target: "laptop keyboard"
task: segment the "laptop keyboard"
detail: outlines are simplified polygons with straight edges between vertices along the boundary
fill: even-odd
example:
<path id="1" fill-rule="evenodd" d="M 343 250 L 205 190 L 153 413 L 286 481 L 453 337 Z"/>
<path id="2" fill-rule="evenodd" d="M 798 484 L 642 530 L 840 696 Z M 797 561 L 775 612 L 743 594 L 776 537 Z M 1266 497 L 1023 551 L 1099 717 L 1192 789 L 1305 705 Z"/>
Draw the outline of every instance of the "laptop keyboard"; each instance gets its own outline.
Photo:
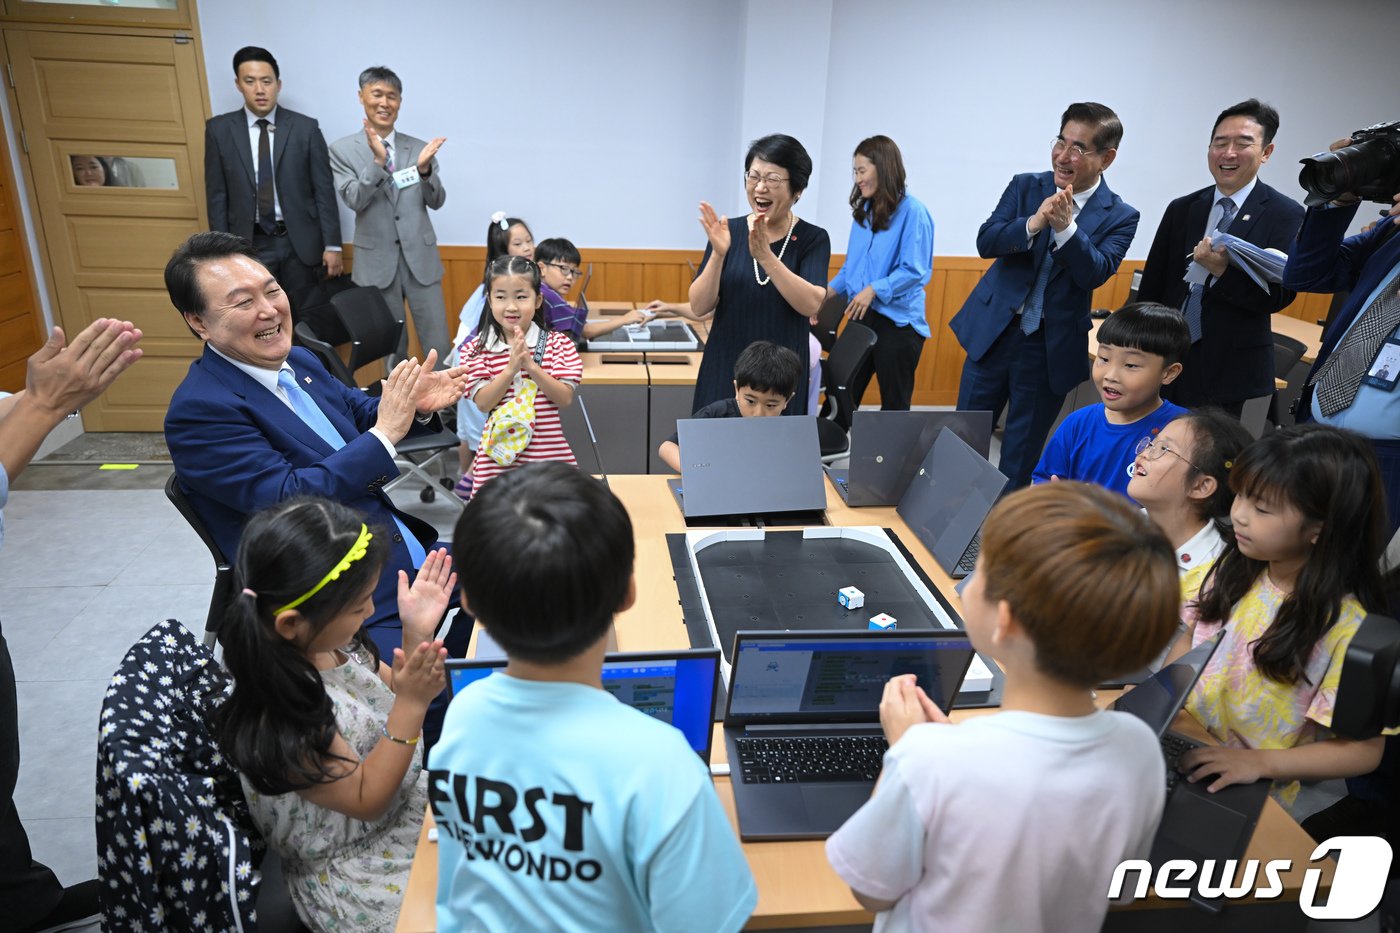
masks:
<path id="1" fill-rule="evenodd" d="M 873 782 L 878 776 L 888 743 L 882 734 L 804 737 L 740 738 L 736 740 L 741 776 L 745 783 L 812 783 L 862 781 Z"/>
<path id="2" fill-rule="evenodd" d="M 1180 757 L 1194 748 L 1200 747 L 1200 743 L 1170 733 L 1162 735 L 1160 741 L 1163 754 L 1166 761 L 1166 787 L 1169 794 L 1183 777 L 1178 768 Z"/>
<path id="3" fill-rule="evenodd" d="M 979 530 L 957 562 L 955 570 L 963 576 L 970 574 L 974 570 L 977 559 L 980 554 L 981 532 Z"/>

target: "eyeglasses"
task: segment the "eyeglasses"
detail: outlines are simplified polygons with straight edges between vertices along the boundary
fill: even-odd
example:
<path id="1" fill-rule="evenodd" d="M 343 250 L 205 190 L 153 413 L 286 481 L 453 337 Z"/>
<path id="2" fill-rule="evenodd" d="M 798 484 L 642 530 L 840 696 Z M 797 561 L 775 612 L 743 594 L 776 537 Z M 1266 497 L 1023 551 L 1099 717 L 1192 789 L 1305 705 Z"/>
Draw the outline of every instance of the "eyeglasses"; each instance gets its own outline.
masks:
<path id="1" fill-rule="evenodd" d="M 583 273 L 580 269 L 557 262 L 546 262 L 542 265 L 548 265 L 558 270 L 565 277 L 571 279 L 577 278 Z"/>
<path id="2" fill-rule="evenodd" d="M 1176 451 L 1165 445 L 1159 440 L 1149 436 L 1141 438 L 1134 450 L 1134 456 L 1143 456 L 1150 461 L 1159 461 L 1164 453 L 1170 453 L 1199 472 L 1206 472 Z"/>
<path id="3" fill-rule="evenodd" d="M 1053 151 L 1057 154 L 1061 153 L 1068 149 L 1070 161 L 1078 161 L 1087 155 L 1101 153 L 1102 149 L 1089 149 L 1077 142 L 1071 143 L 1065 140 L 1062 135 L 1057 135 L 1053 142 Z"/>
<path id="4" fill-rule="evenodd" d="M 756 187 L 760 181 L 766 183 L 768 187 L 776 187 L 788 182 L 789 178 L 771 173 L 766 175 L 761 175 L 755 172 L 751 171 L 744 174 L 744 179 L 746 187 Z"/>

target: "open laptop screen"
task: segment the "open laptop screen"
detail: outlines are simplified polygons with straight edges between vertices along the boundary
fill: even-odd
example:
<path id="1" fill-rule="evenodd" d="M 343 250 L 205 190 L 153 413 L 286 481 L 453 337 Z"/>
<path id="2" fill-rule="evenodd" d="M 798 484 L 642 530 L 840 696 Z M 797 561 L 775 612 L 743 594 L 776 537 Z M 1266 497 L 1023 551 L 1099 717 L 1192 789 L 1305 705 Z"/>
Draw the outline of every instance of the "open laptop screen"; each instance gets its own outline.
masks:
<path id="1" fill-rule="evenodd" d="M 886 682 L 893 676 L 910 673 L 917 675 L 918 683 L 941 708 L 948 709 L 974 655 L 965 632 L 932 630 L 903 633 L 839 632 L 737 633 L 727 720 L 801 722 L 878 722 L 878 708 Z"/>
<path id="2" fill-rule="evenodd" d="M 897 512 L 945 570 L 952 570 L 995 503 L 1007 481 L 1005 476 L 976 452 L 950 429 L 945 427 L 941 431 L 898 505 Z"/>
<path id="3" fill-rule="evenodd" d="M 695 649 L 682 652 L 658 653 L 608 653 L 602 672 L 602 686 L 618 700 L 652 717 L 671 724 L 682 732 L 693 749 L 708 761 L 711 744 L 715 694 L 719 675 L 719 649 Z M 447 665 L 451 692 L 454 696 L 471 684 L 506 668 L 507 660 L 503 658 L 486 661 L 449 659 Z"/>
<path id="4" fill-rule="evenodd" d="M 1221 633 L 1201 644 L 1125 693 L 1112 705 L 1115 710 L 1133 714 L 1148 724 L 1159 737 L 1166 731 L 1185 703 L 1188 695 L 1219 644 Z"/>
<path id="5" fill-rule="evenodd" d="M 684 419 L 677 422 L 682 474 L 684 513 L 686 518 L 825 510 L 826 492 L 816 417 Z"/>

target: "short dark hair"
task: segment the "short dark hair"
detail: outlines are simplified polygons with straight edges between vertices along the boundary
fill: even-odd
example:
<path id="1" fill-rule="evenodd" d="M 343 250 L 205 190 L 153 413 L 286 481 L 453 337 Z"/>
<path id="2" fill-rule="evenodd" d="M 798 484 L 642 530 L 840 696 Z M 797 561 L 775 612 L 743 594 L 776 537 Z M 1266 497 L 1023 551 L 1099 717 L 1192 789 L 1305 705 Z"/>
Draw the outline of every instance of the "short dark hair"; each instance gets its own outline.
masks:
<path id="1" fill-rule="evenodd" d="M 624 507 L 605 485 L 570 465 L 557 461 L 529 463 L 506 472 L 480 488 L 457 522 L 453 539 L 453 561 L 462 588 L 463 600 L 509 656 L 532 663 L 557 664 L 577 656 L 604 636 L 627 596 L 635 555 L 632 524 Z"/>
<path id="2" fill-rule="evenodd" d="M 1063 113 L 1060 126 L 1062 131 L 1067 122 L 1078 122 L 1095 127 L 1093 142 L 1096 150 L 1116 149 L 1122 140 L 1123 128 L 1120 120 L 1112 109 L 1100 103 L 1092 102 L 1077 102 L 1069 105 Z"/>
<path id="3" fill-rule="evenodd" d="M 487 252 L 486 260 L 488 264 L 498 257 L 509 254 L 510 230 L 516 224 L 524 227 L 533 240 L 533 234 L 528 225 L 524 220 L 517 217 L 505 217 L 501 222 L 493 221 L 489 223 L 486 240 Z"/>
<path id="4" fill-rule="evenodd" d="M 1279 114 L 1275 108 L 1253 97 L 1225 109 L 1218 116 L 1212 128 L 1212 139 L 1221 122 L 1231 117 L 1242 116 L 1251 118 L 1262 127 L 1265 134 L 1260 146 L 1266 146 L 1272 142 L 1279 128 L 1280 122 Z"/>
<path id="5" fill-rule="evenodd" d="M 242 237 L 222 231 L 212 231 L 193 234 L 174 252 L 165 269 L 164 279 L 169 297 L 176 309 L 183 314 L 202 316 L 206 309 L 205 297 L 197 280 L 197 269 L 203 263 L 241 255 L 261 262 L 251 243 Z"/>
<path id="6" fill-rule="evenodd" d="M 793 194 L 800 194 L 807 187 L 813 168 L 811 157 L 799 141 L 790 136 L 782 134 L 771 134 L 752 141 L 745 157 L 744 168 L 747 173 L 755 158 L 778 165 L 788 172 L 790 189 Z"/>
<path id="7" fill-rule="evenodd" d="M 1161 356 L 1165 365 L 1182 362 L 1190 349 L 1191 343 L 1189 328 L 1181 311 L 1153 302 L 1135 302 L 1126 305 L 1109 315 L 1100 327 L 1097 337 L 1098 344 L 1137 350 Z"/>
<path id="8" fill-rule="evenodd" d="M 276 78 L 280 81 L 280 70 L 277 62 L 273 55 L 266 49 L 254 46 L 245 46 L 237 51 L 233 57 L 233 69 L 237 77 L 239 67 L 244 63 L 252 61 L 259 62 L 264 62 L 270 65 Z"/>
<path id="9" fill-rule="evenodd" d="M 560 237 L 553 237 L 537 242 L 535 249 L 535 259 L 537 263 L 558 262 L 564 262 L 576 265 L 581 264 L 581 256 L 578 250 L 570 240 Z"/>
<path id="10" fill-rule="evenodd" d="M 384 66 L 372 66 L 362 71 L 358 78 L 358 86 L 361 90 L 374 83 L 386 83 L 397 93 L 402 94 L 402 82 L 395 72 Z"/>
<path id="11" fill-rule="evenodd" d="M 786 397 L 794 395 L 802 374 L 801 362 L 796 353 L 789 348 L 767 341 L 755 341 L 747 346 L 741 353 L 735 363 L 734 380 L 739 388 L 750 388 L 760 392 L 774 392 Z"/>

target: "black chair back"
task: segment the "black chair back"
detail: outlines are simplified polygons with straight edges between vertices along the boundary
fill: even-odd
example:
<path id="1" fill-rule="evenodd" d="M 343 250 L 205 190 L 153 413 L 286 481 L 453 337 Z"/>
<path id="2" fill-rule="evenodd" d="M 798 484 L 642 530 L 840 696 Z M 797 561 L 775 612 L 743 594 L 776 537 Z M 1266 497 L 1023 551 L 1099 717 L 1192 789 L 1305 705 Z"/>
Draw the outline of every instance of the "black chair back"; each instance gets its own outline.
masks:
<path id="1" fill-rule="evenodd" d="M 350 339 L 351 351 L 347 367 L 352 374 L 366 364 L 382 360 L 395 352 L 405 325 L 401 308 L 397 316 L 392 312 L 377 289 L 370 287 L 357 287 L 332 295 L 330 302 L 336 316 Z"/>
<path id="2" fill-rule="evenodd" d="M 295 324 L 294 333 L 299 344 L 312 352 L 327 370 L 333 376 L 349 387 L 356 388 L 353 375 L 339 354 L 330 343 L 319 338 L 306 322 Z"/>
<path id="3" fill-rule="evenodd" d="M 165 485 L 165 494 L 210 551 L 216 566 L 215 580 L 205 627 L 204 643 L 209 646 L 216 640 L 220 626 L 233 597 L 233 569 L 230 562 L 208 530 L 180 486 L 177 474 L 172 472 Z"/>
<path id="4" fill-rule="evenodd" d="M 840 427 L 843 433 L 849 433 L 854 410 L 859 404 L 859 400 L 852 397 L 850 386 L 867 363 L 878 337 L 869 327 L 854 321 L 848 321 L 833 345 L 824 366 L 826 376 L 825 385 L 826 394 L 831 406 L 831 413 L 827 416 Z"/>
<path id="5" fill-rule="evenodd" d="M 1305 344 L 1297 339 L 1273 332 L 1274 350 L 1275 374 L 1277 378 L 1287 379 L 1292 369 L 1302 357 L 1306 349 Z"/>

